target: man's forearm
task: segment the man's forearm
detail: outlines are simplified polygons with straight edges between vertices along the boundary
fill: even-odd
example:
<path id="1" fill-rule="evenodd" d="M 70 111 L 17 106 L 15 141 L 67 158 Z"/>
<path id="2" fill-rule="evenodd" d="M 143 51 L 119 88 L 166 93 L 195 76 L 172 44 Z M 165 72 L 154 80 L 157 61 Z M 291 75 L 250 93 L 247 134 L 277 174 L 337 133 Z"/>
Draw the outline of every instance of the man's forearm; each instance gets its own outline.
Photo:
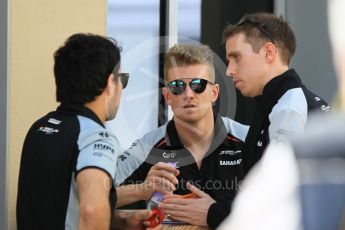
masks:
<path id="1" fill-rule="evenodd" d="M 116 207 L 120 207 L 134 202 L 147 199 L 145 190 L 144 189 L 144 184 L 142 183 L 138 184 L 123 185 L 118 187 L 116 187 L 117 198 Z"/>

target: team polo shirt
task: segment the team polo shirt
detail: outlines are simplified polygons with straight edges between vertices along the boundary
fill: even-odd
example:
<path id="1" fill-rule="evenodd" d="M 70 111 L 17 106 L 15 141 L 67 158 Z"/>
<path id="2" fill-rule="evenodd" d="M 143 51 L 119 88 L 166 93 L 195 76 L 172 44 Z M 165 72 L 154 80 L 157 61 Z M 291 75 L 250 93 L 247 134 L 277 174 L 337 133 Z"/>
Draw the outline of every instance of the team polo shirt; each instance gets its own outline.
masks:
<path id="1" fill-rule="evenodd" d="M 186 186 L 186 182 L 190 182 L 211 196 L 218 202 L 211 206 L 208 212 L 207 222 L 210 227 L 216 228 L 220 223 L 230 212 L 230 204 L 234 198 L 240 182 L 244 175 L 242 146 L 248 130 L 248 126 L 242 125 L 228 118 L 218 116 L 215 120 L 214 137 L 211 145 L 209 149 L 202 160 L 200 170 L 198 167 L 192 155 L 184 146 L 181 142 L 178 136 L 175 125 L 174 120 L 169 121 L 166 125 L 160 127 L 148 133 L 141 139 L 134 142 L 130 148 L 120 155 L 117 164 L 115 183 L 118 185 L 123 184 L 133 184 L 140 183 L 144 181 L 151 167 L 159 162 L 172 163 L 176 163 L 180 173 L 178 177 L 179 182 L 177 189 L 174 193 L 179 194 L 186 194 L 190 192 Z"/>
<path id="2" fill-rule="evenodd" d="M 330 106 L 321 98 L 306 88 L 302 83 L 301 79 L 294 69 L 293 68 L 274 78 L 265 85 L 262 95 L 255 97 L 257 103 L 253 122 L 250 127 L 245 143 L 244 150 L 246 154 L 244 162 L 246 167 L 246 171 L 249 171 L 263 155 L 264 151 L 270 142 L 276 143 L 288 141 L 292 137 L 297 135 L 303 133 L 308 118 L 312 112 L 326 112 L 330 111 Z"/>
<path id="3" fill-rule="evenodd" d="M 118 144 L 117 140 L 104 126 L 94 112 L 82 106 L 62 104 L 55 111 L 48 114 L 34 123 L 27 134 L 23 147 L 20 167 L 17 202 L 17 223 L 18 229 L 78 229 L 78 215 L 79 209 L 76 179 L 78 173 L 87 168 L 96 168 L 105 172 L 114 180 L 116 164 L 118 155 Z M 115 205 L 114 198 L 111 205 Z M 115 192 L 111 193 L 115 196 Z"/>

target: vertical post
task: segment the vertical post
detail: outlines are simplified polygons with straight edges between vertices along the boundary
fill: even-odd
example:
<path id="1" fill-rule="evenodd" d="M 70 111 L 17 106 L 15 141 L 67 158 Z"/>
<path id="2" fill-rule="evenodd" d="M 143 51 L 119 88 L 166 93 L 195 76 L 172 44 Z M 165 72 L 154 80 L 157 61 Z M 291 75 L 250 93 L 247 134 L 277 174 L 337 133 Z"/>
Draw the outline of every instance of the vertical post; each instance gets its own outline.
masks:
<path id="1" fill-rule="evenodd" d="M 240 18 L 246 13 L 264 11 L 269 12 L 273 12 L 273 0 L 251 1 L 253 0 L 221 0 L 217 1 L 209 0 L 202 0 L 202 12 L 201 43 L 208 44 L 213 51 L 226 63 L 225 56 L 225 48 L 224 44 L 221 44 L 223 30 L 228 23 L 233 24 L 237 23 Z M 234 113 L 235 120 L 244 124 L 251 124 L 253 117 L 255 106 L 255 100 L 252 98 L 245 97 L 237 90 L 230 88 L 230 84 L 232 84 L 231 79 L 227 77 L 219 78 L 223 75 L 225 75 L 225 69 L 222 73 L 218 73 L 217 78 L 223 82 L 220 86 L 220 94 L 219 99 L 216 104 L 216 110 L 219 110 L 220 115 L 232 117 Z M 236 102 L 235 100 L 232 95 L 236 95 Z"/>
<path id="2" fill-rule="evenodd" d="M 159 91 L 158 96 L 159 94 L 158 117 L 158 126 L 162 125 L 172 118 L 173 114 L 170 107 L 166 105 L 164 98 L 162 94 L 161 88 L 164 87 L 164 54 L 167 49 L 172 46 L 178 42 L 178 0 L 161 0 L 160 3 L 160 44 L 159 71 L 159 85 L 158 89 Z"/>
<path id="3" fill-rule="evenodd" d="M 7 127 L 7 80 L 8 72 L 7 68 L 8 58 L 8 1 L 4 0 L 0 2 L 0 34 L 3 34 L 0 38 L 0 97 L 0 229 L 7 229 L 7 178 Z"/>
<path id="4" fill-rule="evenodd" d="M 274 11 L 275 15 L 279 16 L 283 16 L 281 17 L 285 18 L 286 12 L 286 0 L 274 0 Z"/>

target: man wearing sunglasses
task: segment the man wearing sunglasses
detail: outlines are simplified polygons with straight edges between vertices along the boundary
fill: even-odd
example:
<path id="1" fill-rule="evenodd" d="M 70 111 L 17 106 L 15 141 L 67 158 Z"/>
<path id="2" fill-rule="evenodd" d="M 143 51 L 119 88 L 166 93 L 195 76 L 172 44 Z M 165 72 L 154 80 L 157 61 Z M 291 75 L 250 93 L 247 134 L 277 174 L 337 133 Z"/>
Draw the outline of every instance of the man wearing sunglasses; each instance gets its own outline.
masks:
<path id="1" fill-rule="evenodd" d="M 117 140 L 111 132 L 105 128 L 104 123 L 115 117 L 120 101 L 122 90 L 127 86 L 128 74 L 119 73 L 120 49 L 114 40 L 97 35 L 87 34 L 75 34 L 68 38 L 64 45 L 55 52 L 55 58 L 54 73 L 56 85 L 56 100 L 61 103 L 56 111 L 51 112 L 38 120 L 33 124 L 26 137 L 22 153 L 19 177 L 17 204 L 17 229 L 109 229 L 112 221 L 112 228 L 121 229 L 142 229 L 144 220 L 148 218 L 152 213 L 148 211 L 140 211 L 126 217 L 121 217 L 117 214 L 111 215 L 111 211 L 116 201 L 116 194 L 112 182 L 115 176 L 115 171 L 118 152 L 118 145 Z"/>
<path id="2" fill-rule="evenodd" d="M 240 181 L 243 175 L 242 158 L 242 145 L 249 128 L 230 119 L 219 116 L 213 110 L 213 104 L 219 95 L 219 86 L 215 81 L 215 70 L 213 60 L 213 53 L 207 46 L 183 44 L 172 46 L 165 55 L 164 74 L 166 86 L 162 89 L 166 103 L 171 106 L 174 117 L 167 124 L 146 134 L 143 138 L 134 142 L 132 146 L 119 157 L 116 175 L 116 183 L 124 185 L 117 188 L 118 197 L 127 197 L 127 203 L 139 200 L 150 200 L 154 190 L 171 195 L 165 196 L 165 201 L 158 204 L 171 219 L 197 225 L 209 226 L 215 229 L 230 212 L 230 204 L 234 197 Z M 171 194 L 173 190 L 175 194 L 183 195 L 192 192 L 198 198 L 182 199 Z M 175 169 L 167 163 L 175 163 L 178 169 Z M 137 186 L 126 185 L 135 183 Z M 131 189 L 126 189 L 126 186 L 130 186 Z"/>
<path id="3" fill-rule="evenodd" d="M 300 78 L 294 69 L 290 69 L 288 65 L 295 51 L 296 45 L 296 40 L 293 32 L 286 21 L 272 14 L 266 13 L 246 14 L 236 25 L 228 25 L 224 31 L 224 40 L 226 44 L 226 55 L 228 62 L 227 75 L 231 77 L 236 88 L 240 91 L 243 96 L 256 98 L 256 108 L 254 118 L 249 130 L 244 149 L 246 171 L 248 172 L 252 167 L 261 157 L 265 148 L 269 142 L 277 143 L 284 142 L 291 137 L 303 131 L 310 111 L 329 111 L 330 108 L 325 101 L 318 96 L 308 90 L 302 83 Z"/>

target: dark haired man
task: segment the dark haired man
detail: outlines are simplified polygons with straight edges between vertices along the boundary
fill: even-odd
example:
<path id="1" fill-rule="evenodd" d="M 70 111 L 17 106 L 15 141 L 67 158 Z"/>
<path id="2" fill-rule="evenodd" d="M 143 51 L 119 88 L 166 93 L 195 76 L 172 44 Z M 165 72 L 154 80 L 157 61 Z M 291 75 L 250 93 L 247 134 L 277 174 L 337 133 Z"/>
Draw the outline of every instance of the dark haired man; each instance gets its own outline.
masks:
<path id="1" fill-rule="evenodd" d="M 114 177 L 118 152 L 118 144 L 116 138 L 105 128 L 104 123 L 115 117 L 119 104 L 123 88 L 125 88 L 128 80 L 128 75 L 120 72 L 120 50 L 115 41 L 101 36 L 89 34 L 75 34 L 68 38 L 64 45 L 55 52 L 54 74 L 57 89 L 56 93 L 57 101 L 61 103 L 57 110 L 49 113 L 35 122 L 27 134 L 23 148 L 20 168 L 17 203 L 17 229 L 109 229 L 111 220 L 111 206 L 115 206 L 116 196 L 112 181 Z M 138 225 L 141 230 L 143 220 L 150 216 L 150 212 L 144 211 L 127 218 L 131 226 L 126 227 L 134 229 Z M 117 226 L 123 229 L 127 226 Z"/>
<path id="2" fill-rule="evenodd" d="M 243 182 L 241 189 L 233 204 L 231 214 L 218 229 L 223 230 L 234 229 L 249 230 L 253 229 L 260 230 L 298 230 L 345 229 L 345 144 L 344 140 L 345 132 L 345 122 L 344 118 L 345 108 L 345 86 L 344 82 L 345 76 L 345 15 L 343 11 L 345 4 L 344 0 L 328 0 L 328 21 L 331 45 L 333 53 L 333 61 L 335 65 L 338 79 L 340 106 L 340 111 L 329 113 L 314 114 L 309 120 L 303 135 L 296 137 L 289 143 L 270 145 L 260 162 L 254 167 Z"/>
<path id="3" fill-rule="evenodd" d="M 257 103 L 253 122 L 250 127 L 245 143 L 244 149 L 245 155 L 244 161 L 247 172 L 260 159 L 266 146 L 271 142 L 275 143 L 284 142 L 290 137 L 302 132 L 305 126 L 310 110 L 329 111 L 330 108 L 325 101 L 318 96 L 308 90 L 302 83 L 300 78 L 294 69 L 289 69 L 289 63 L 296 49 L 296 41 L 295 36 L 288 23 L 272 14 L 268 13 L 255 13 L 246 15 L 235 25 L 228 25 L 224 31 L 224 40 L 226 44 L 226 54 L 228 62 L 227 75 L 232 77 L 235 87 L 240 91 L 242 95 L 249 97 L 254 97 Z"/>

